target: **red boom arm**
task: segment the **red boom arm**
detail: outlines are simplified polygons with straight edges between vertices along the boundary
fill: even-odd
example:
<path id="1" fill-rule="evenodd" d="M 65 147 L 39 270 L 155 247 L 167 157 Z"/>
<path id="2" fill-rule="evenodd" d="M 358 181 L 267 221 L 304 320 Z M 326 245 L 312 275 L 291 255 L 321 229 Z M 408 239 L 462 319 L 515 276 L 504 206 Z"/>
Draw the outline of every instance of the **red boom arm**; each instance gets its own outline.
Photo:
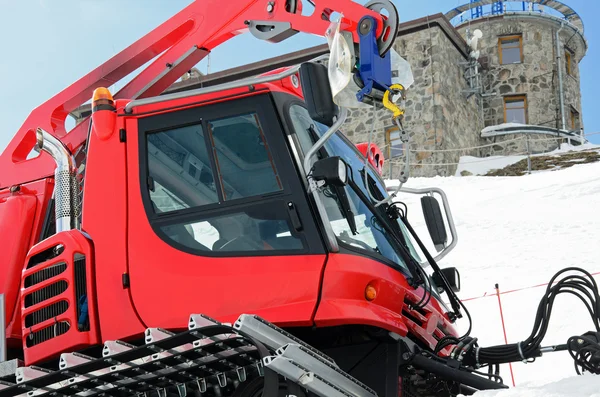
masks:
<path id="1" fill-rule="evenodd" d="M 86 141 L 87 133 L 84 122 L 67 134 L 64 125 L 68 114 L 90 99 L 95 89 L 102 86 L 111 86 L 156 57 L 155 61 L 136 76 L 115 95 L 115 99 L 137 99 L 158 95 L 199 62 L 214 48 L 233 37 L 258 25 L 265 28 L 254 31 L 268 32 L 271 27 L 288 28 L 277 37 L 271 37 L 268 41 L 279 41 L 298 31 L 323 36 L 330 22 L 322 18 L 336 12 L 343 14 L 341 29 L 353 32 L 354 42 L 358 41 L 356 30 L 359 20 L 368 14 L 378 20 L 377 37 L 382 36 L 383 16 L 350 0 L 316 0 L 315 10 L 311 16 L 302 16 L 300 0 L 295 14 L 286 9 L 296 1 L 290 0 L 197 0 L 151 32 L 34 110 L 27 119 L 0 157 L 0 189 L 52 175 L 55 167 L 54 161 L 44 152 L 35 159 L 25 160 L 35 145 L 35 129 L 41 127 L 61 140 L 72 152 Z"/>

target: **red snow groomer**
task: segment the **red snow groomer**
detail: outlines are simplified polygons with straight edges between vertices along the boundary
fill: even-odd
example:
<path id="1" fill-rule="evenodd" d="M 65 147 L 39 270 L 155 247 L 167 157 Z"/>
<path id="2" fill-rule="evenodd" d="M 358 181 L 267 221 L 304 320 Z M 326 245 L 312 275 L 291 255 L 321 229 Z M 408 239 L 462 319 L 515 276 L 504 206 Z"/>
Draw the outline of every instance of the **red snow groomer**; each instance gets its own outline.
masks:
<path id="1" fill-rule="evenodd" d="M 436 263 L 456 245 L 456 233 L 445 194 L 439 189 L 414 190 L 404 187 L 409 168 L 402 174 L 400 187 L 388 192 L 382 178 L 383 154 L 371 141 L 357 149 L 340 130 L 350 108 L 367 107 L 389 111 L 390 122 L 396 123 L 408 149 L 401 104 L 411 76 L 392 47 L 398 31 L 397 9 L 388 0 L 374 0 L 363 6 L 348 0 L 317 0 L 311 17 L 303 15 L 301 0 L 199 0 L 33 111 L 0 157 L 0 311 L 0 397 L 29 396 L 196 396 L 245 397 L 308 396 L 347 397 L 450 396 L 506 387 L 494 369 L 501 363 L 536 358 L 545 350 L 569 349 L 580 371 L 599 373 L 598 333 L 573 338 L 564 346 L 541 348 L 553 300 L 561 292 L 576 293 L 587 300 L 596 328 L 600 332 L 598 287 L 590 276 L 567 276 L 551 285 L 539 309 L 532 337 L 520 344 L 483 348 L 468 334 L 459 334 L 454 323 L 467 312 L 457 296 L 461 281 L 455 268 L 441 270 Z M 234 75 L 216 85 L 164 95 L 164 91 L 220 44 L 244 31 L 269 42 L 279 42 L 300 32 L 326 36 L 331 50 L 327 56 L 241 80 Z M 401 193 L 422 195 L 423 212 L 437 253 L 431 255 L 407 219 L 407 207 L 397 200 Z M 65 129 L 66 116 L 91 99 L 91 113 L 69 131 Z M 112 93 L 106 88 L 147 64 L 120 91 Z M 434 194 L 441 195 L 443 210 Z"/>

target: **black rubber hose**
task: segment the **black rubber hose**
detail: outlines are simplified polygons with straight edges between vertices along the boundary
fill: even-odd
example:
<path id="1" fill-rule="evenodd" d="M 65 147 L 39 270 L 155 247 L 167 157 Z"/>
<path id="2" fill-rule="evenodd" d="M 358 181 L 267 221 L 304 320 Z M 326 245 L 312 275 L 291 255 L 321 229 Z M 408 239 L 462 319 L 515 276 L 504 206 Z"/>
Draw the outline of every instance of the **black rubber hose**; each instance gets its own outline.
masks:
<path id="1" fill-rule="evenodd" d="M 417 368 L 437 375 L 441 378 L 451 381 L 455 381 L 478 390 L 506 389 L 509 387 L 501 383 L 495 382 L 477 375 L 456 369 L 418 354 L 412 358 L 411 364 Z"/>

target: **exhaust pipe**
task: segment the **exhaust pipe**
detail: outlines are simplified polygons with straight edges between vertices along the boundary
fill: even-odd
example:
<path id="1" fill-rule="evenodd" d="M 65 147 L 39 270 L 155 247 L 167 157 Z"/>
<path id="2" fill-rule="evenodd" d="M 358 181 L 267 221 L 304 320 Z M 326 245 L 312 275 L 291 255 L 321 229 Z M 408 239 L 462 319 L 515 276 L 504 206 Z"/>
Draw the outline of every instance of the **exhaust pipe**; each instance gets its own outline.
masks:
<path id="1" fill-rule="evenodd" d="M 56 161 L 54 194 L 55 204 L 55 213 L 56 233 L 73 229 L 74 213 L 74 207 L 73 198 L 75 198 L 74 159 L 62 142 L 41 128 L 36 128 L 36 150 L 48 153 Z"/>

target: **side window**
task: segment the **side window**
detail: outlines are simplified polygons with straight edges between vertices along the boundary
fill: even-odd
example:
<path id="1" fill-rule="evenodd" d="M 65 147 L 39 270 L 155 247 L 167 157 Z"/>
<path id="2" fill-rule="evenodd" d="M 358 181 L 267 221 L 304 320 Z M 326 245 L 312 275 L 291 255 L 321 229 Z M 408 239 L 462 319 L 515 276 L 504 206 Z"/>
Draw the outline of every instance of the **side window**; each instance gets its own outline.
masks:
<path id="1" fill-rule="evenodd" d="M 274 219 L 261 219 L 261 215 L 243 212 L 211 217 L 203 220 L 173 224 L 161 227 L 162 231 L 173 240 L 189 248 L 205 251 L 222 252 L 231 252 L 297 250 L 303 250 L 302 240 L 292 234 L 285 214 L 272 209 L 264 208 L 265 216 L 269 211 L 269 217 Z"/>
<path id="2" fill-rule="evenodd" d="M 202 124 L 198 124 L 147 134 L 147 142 L 150 198 L 156 212 L 161 213 L 214 203 L 218 203 L 218 195 L 206 147 Z"/>
<path id="3" fill-rule="evenodd" d="M 216 164 L 224 189 L 224 200 L 229 200 L 281 191 L 282 186 L 262 128 L 255 113 L 208 121 L 208 126 L 211 136 Z"/>
<path id="4" fill-rule="evenodd" d="M 177 113 L 159 120 L 158 124 L 148 120 L 146 125 L 150 128 L 175 122 L 182 123 L 186 117 L 195 121 L 176 127 L 159 129 L 144 134 L 147 163 L 147 194 L 152 205 L 147 205 L 147 210 L 153 212 L 152 222 L 156 231 L 164 238 L 180 249 L 201 254 L 221 254 L 246 252 L 250 253 L 276 251 L 306 252 L 307 247 L 302 225 L 296 212 L 291 192 L 286 190 L 278 165 L 276 149 L 272 148 L 265 122 L 256 112 L 242 112 L 224 117 L 210 117 L 210 113 L 201 109 L 196 112 L 181 116 Z M 209 117 L 202 119 L 199 112 L 207 113 Z"/>

